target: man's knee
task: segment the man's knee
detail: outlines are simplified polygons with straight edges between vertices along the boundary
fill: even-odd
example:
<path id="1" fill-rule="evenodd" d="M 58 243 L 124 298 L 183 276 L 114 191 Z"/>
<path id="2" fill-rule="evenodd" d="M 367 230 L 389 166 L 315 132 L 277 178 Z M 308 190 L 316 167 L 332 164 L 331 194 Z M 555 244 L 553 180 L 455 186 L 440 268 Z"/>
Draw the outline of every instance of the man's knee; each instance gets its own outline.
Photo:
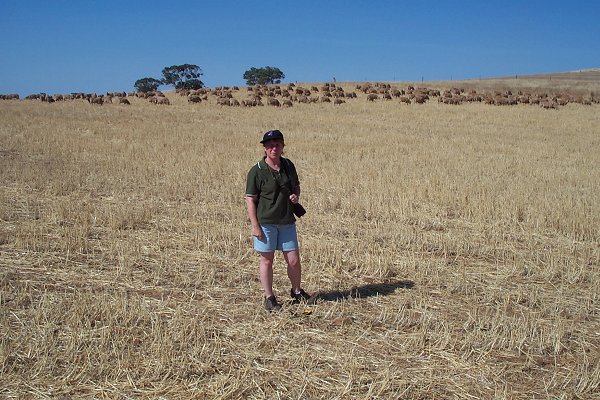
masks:
<path id="1" fill-rule="evenodd" d="M 286 251 L 285 256 L 287 263 L 290 267 L 295 268 L 300 266 L 300 261 L 299 252 L 296 250 L 288 252 L 287 253 Z"/>
<path id="2" fill-rule="evenodd" d="M 270 265 L 274 264 L 273 263 L 274 257 L 274 252 L 272 253 L 260 253 L 260 260 L 261 264 Z"/>

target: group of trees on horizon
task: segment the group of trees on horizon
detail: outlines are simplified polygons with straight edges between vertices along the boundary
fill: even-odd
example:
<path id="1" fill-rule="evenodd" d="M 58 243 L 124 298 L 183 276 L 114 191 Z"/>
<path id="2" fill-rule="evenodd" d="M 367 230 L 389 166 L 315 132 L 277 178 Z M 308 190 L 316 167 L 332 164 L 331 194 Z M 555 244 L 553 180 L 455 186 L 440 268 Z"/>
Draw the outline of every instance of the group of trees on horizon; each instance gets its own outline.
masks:
<path id="1" fill-rule="evenodd" d="M 191 90 L 203 88 L 204 84 L 199 78 L 204 74 L 199 66 L 192 64 L 183 64 L 181 65 L 174 65 L 163 68 L 162 72 L 163 78 L 159 79 L 151 77 L 140 78 L 134 84 L 135 89 L 140 92 L 147 92 L 156 91 L 162 85 L 174 86 L 176 90 Z M 278 68 L 267 66 L 260 68 L 253 67 L 243 73 L 243 77 L 248 85 L 267 84 L 280 83 L 285 77 L 284 73 Z"/>

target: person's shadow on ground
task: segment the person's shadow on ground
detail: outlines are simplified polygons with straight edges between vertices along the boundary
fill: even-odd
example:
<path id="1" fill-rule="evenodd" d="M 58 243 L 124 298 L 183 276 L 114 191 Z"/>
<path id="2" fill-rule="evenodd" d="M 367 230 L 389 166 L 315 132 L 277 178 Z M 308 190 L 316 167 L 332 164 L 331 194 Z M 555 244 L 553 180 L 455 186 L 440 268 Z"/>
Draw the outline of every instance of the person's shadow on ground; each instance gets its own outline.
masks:
<path id="1" fill-rule="evenodd" d="M 375 284 L 370 284 L 354 287 L 348 290 L 340 290 L 321 292 L 315 293 L 311 299 L 310 303 L 321 301 L 339 301 L 354 298 L 366 298 L 376 296 L 384 296 L 392 294 L 398 289 L 412 289 L 414 286 L 414 282 L 407 280 L 401 280 Z"/>

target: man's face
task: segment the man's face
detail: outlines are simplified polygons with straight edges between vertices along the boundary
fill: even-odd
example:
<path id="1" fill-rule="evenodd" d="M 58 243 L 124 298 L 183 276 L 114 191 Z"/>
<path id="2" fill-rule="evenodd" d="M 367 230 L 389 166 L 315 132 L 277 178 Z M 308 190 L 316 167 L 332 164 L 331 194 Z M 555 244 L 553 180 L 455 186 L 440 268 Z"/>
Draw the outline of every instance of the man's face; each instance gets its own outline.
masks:
<path id="1" fill-rule="evenodd" d="M 270 158 L 276 158 L 280 157 L 283 151 L 284 145 L 283 141 L 279 139 L 274 139 L 276 140 L 269 140 L 263 143 L 264 147 L 266 156 Z"/>

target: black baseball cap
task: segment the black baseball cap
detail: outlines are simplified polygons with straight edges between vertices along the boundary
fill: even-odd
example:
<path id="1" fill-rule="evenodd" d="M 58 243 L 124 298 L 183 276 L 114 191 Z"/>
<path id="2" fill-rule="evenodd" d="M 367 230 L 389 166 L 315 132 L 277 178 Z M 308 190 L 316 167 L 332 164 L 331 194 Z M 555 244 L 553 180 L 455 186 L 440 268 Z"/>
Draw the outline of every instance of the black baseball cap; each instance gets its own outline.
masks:
<path id="1" fill-rule="evenodd" d="M 271 130 L 269 131 L 268 131 L 264 134 L 263 139 L 260 143 L 264 143 L 270 140 L 275 140 L 279 139 L 283 141 L 284 137 L 282 133 L 278 130 Z"/>

